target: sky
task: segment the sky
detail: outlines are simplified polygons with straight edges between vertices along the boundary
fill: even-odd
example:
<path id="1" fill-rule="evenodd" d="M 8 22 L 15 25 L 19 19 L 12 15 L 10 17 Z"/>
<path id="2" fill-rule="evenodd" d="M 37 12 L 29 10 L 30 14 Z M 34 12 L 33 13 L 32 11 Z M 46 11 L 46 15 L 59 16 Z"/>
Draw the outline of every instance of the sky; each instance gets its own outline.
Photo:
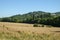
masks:
<path id="1" fill-rule="evenodd" d="M 7 17 L 12 16 L 18 14 L 22 14 L 35 11 L 39 11 L 52 12 L 60 12 L 60 0 L 0 0 L 0 17 Z"/>

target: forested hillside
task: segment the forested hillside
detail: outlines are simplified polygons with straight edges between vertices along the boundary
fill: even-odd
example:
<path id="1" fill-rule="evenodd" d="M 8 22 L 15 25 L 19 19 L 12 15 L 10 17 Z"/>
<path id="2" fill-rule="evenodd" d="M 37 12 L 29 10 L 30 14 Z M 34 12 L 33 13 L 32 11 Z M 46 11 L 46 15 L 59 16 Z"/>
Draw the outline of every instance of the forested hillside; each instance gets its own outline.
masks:
<path id="1" fill-rule="evenodd" d="M 60 12 L 52 13 L 40 11 L 33 11 L 35 12 L 31 12 L 21 15 L 20 14 L 9 17 L 1 18 L 0 19 L 1 22 L 11 22 L 24 23 L 28 23 L 35 24 L 33 23 L 41 24 L 50 25 L 58 27 L 60 27 Z"/>

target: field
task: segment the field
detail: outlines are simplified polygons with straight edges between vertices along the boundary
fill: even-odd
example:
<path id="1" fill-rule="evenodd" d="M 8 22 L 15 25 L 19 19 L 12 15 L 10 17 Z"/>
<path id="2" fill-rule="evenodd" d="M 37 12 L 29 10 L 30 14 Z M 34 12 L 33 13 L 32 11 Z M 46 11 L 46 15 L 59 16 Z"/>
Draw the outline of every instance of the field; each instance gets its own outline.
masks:
<path id="1" fill-rule="evenodd" d="M 14 23 L 4 22 L 0 22 L 0 40 L 60 40 L 60 28 L 54 27 L 48 28 L 50 27 L 33 27 L 33 24 L 20 23 Z"/>

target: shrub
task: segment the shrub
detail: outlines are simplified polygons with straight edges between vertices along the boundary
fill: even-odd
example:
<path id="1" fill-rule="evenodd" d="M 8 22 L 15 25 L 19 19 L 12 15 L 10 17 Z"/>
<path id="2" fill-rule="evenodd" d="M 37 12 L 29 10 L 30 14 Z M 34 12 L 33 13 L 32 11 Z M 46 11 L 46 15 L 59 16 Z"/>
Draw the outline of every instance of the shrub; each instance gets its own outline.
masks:
<path id="1" fill-rule="evenodd" d="M 44 27 L 44 24 L 34 24 L 33 27 Z"/>
<path id="2" fill-rule="evenodd" d="M 44 25 L 43 23 L 41 27 L 44 27 Z"/>
<path id="3" fill-rule="evenodd" d="M 38 24 L 34 24 L 33 27 L 39 27 Z"/>

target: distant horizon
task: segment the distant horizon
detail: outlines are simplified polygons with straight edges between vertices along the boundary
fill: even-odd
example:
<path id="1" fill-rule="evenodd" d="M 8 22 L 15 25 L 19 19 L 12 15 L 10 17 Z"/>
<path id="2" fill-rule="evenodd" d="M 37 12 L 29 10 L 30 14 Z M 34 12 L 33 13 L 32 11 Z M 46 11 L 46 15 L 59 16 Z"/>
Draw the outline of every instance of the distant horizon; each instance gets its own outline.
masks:
<path id="1" fill-rule="evenodd" d="M 56 12 L 60 12 L 60 0 L 0 0 L 0 18 L 3 17 L 7 17 L 12 16 L 18 14 L 23 14 L 35 11 L 41 11 L 53 13 Z"/>

